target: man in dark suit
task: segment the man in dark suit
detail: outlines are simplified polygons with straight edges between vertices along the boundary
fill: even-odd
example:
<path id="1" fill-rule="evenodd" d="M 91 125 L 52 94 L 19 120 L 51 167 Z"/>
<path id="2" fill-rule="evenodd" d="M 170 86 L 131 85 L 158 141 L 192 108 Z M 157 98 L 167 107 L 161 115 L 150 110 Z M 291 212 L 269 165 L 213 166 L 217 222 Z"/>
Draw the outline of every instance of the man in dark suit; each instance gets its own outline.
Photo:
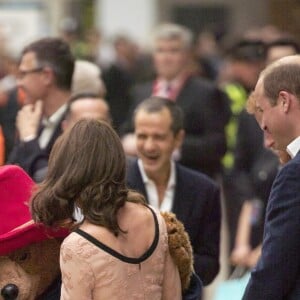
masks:
<path id="1" fill-rule="evenodd" d="M 246 111 L 242 111 L 239 116 L 235 151 L 234 156 L 234 165 L 230 175 L 232 189 L 231 194 L 234 197 L 235 205 L 241 207 L 234 243 L 234 247 L 231 254 L 231 262 L 235 265 L 247 267 L 253 267 L 257 262 L 263 235 L 263 231 L 266 207 L 271 188 L 278 171 L 279 163 L 278 157 L 272 150 L 265 147 L 263 133 L 253 116 Z"/>
<path id="2" fill-rule="evenodd" d="M 217 276 L 219 269 L 219 252 L 221 215 L 220 208 L 220 191 L 216 184 L 208 177 L 202 173 L 191 170 L 176 163 L 171 158 L 172 154 L 181 144 L 184 137 L 183 124 L 183 113 L 178 105 L 164 98 L 153 97 L 144 101 L 138 106 L 134 116 L 135 133 L 139 160 L 129 163 L 127 177 L 127 182 L 130 187 L 142 193 L 149 204 L 163 211 L 173 211 L 183 223 L 190 237 L 194 253 L 194 269 L 206 286 Z"/>
<path id="3" fill-rule="evenodd" d="M 183 109 L 185 116 L 185 122 L 184 127 L 186 135 L 177 158 L 180 163 L 190 168 L 202 171 L 208 175 L 214 177 L 221 172 L 221 159 L 225 153 L 226 149 L 226 144 L 224 128 L 229 119 L 230 113 L 227 97 L 212 83 L 193 75 L 191 68 L 191 63 L 192 35 L 189 30 L 181 26 L 173 24 L 165 24 L 158 28 L 155 35 L 153 53 L 154 65 L 157 75 L 157 80 L 137 86 L 133 91 L 133 104 L 126 122 L 121 130 L 125 152 L 130 155 L 136 155 L 135 144 L 133 134 L 128 134 L 128 132 L 132 132 L 131 121 L 134 108 L 142 101 L 152 95 L 167 98 L 177 103 Z"/>
<path id="4" fill-rule="evenodd" d="M 300 55 L 283 58 L 268 66 L 261 74 L 253 93 L 256 103 L 256 117 L 266 137 L 267 146 L 280 151 L 287 151 L 292 159 L 281 168 L 273 184 L 268 203 L 266 215 L 262 254 L 257 266 L 253 270 L 243 300 L 276 300 L 286 299 L 291 300 L 300 299 L 300 258 L 299 254 L 300 248 L 300 173 L 300 128 L 299 124 L 300 114 Z"/>
<path id="5" fill-rule="evenodd" d="M 23 50 L 18 74 L 18 87 L 23 90 L 26 96 L 25 104 L 18 113 L 16 125 L 18 133 L 18 139 L 8 159 L 8 163 L 13 164 L 19 164 L 31 177 L 37 170 L 38 166 L 37 157 L 48 157 L 56 138 L 61 134 L 61 125 L 70 95 L 71 84 L 74 65 L 74 59 L 68 44 L 60 39 L 56 38 L 45 38 L 34 42 L 29 45 Z"/>

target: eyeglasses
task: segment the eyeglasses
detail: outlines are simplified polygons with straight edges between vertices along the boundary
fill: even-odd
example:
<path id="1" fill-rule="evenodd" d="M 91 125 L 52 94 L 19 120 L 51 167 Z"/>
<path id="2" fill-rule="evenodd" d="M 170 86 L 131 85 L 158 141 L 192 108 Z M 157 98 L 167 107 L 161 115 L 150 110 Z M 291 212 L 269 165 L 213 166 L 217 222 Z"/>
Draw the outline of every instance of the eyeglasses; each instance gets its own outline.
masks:
<path id="1" fill-rule="evenodd" d="M 21 71 L 21 70 L 18 71 L 17 78 L 20 79 L 24 78 L 27 74 L 40 72 L 45 68 L 43 67 L 36 67 L 38 68 L 34 68 L 29 70 L 24 71 L 26 70 Z"/>

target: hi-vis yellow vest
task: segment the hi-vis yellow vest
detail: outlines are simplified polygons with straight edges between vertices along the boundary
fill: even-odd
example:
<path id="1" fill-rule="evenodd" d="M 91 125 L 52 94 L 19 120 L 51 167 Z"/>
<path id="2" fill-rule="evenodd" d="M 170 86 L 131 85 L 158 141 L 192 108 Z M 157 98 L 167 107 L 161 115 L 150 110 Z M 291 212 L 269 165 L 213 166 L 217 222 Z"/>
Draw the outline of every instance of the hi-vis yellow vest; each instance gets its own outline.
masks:
<path id="1" fill-rule="evenodd" d="M 227 151 L 222 159 L 222 163 L 225 169 L 232 169 L 234 162 L 234 151 L 236 143 L 236 139 L 238 127 L 238 117 L 241 112 L 245 107 L 245 104 L 248 96 L 246 91 L 241 85 L 234 83 L 228 83 L 223 88 L 224 92 L 226 93 L 230 100 L 230 107 L 232 115 L 228 123 L 225 128 L 225 131 L 227 143 Z"/>

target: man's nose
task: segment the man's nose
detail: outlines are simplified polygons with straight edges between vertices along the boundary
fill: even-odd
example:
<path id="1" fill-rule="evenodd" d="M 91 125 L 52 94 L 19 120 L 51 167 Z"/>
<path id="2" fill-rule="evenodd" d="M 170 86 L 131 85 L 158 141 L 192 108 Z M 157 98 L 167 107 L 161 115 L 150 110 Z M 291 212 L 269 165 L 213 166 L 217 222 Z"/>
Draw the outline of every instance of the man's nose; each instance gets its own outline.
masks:
<path id="1" fill-rule="evenodd" d="M 264 131 L 264 146 L 267 148 L 272 148 L 274 144 L 274 141 L 272 137 L 268 132 Z"/>
<path id="2" fill-rule="evenodd" d="M 145 150 L 150 151 L 154 149 L 155 149 L 155 143 L 153 139 L 152 138 L 148 138 L 145 142 L 144 146 Z"/>
<path id="3" fill-rule="evenodd" d="M 259 125 L 261 129 L 265 132 L 269 129 L 268 128 L 265 122 L 265 120 L 264 116 L 261 116 L 259 120 Z"/>
<path id="4" fill-rule="evenodd" d="M 18 287 L 14 284 L 8 284 L 2 288 L 1 291 L 1 296 L 2 296 L 4 300 L 13 300 L 17 299 L 19 292 L 19 291 Z"/>

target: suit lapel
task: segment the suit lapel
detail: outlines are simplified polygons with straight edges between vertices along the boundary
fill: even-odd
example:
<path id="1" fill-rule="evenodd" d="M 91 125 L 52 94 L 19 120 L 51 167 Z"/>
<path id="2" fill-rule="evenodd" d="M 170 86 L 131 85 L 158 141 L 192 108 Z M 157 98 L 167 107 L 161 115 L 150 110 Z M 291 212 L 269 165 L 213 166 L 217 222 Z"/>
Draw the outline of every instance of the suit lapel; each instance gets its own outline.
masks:
<path id="1" fill-rule="evenodd" d="M 63 120 L 65 119 L 66 113 L 64 113 L 59 122 L 55 128 L 53 133 L 49 141 L 47 147 L 46 145 L 46 150 L 49 154 L 56 140 L 62 133 L 62 128 L 61 128 Z"/>
<path id="2" fill-rule="evenodd" d="M 190 201 L 185 201 L 186 197 L 192 192 L 187 189 L 187 185 L 185 184 L 184 171 L 177 163 L 176 165 L 176 185 L 174 199 L 172 211 L 173 212 L 175 213 L 179 220 L 183 221 L 188 219 L 190 213 L 191 205 Z"/>
<path id="3" fill-rule="evenodd" d="M 135 190 L 139 192 L 144 195 L 147 203 L 148 203 L 148 199 L 147 194 L 138 165 L 137 160 L 133 161 L 135 162 L 130 162 L 129 165 L 127 173 L 127 183 L 130 188 Z"/>
<path id="4" fill-rule="evenodd" d="M 172 210 L 173 214 L 174 212 L 178 218 L 178 219 L 184 222 L 189 219 L 189 217 L 193 208 L 192 201 L 188 201 L 191 199 L 193 191 L 192 189 L 193 187 L 189 185 L 185 176 L 185 171 L 180 165 L 176 164 L 176 183 L 174 199 Z M 148 198 L 147 194 L 137 162 L 137 160 L 133 161 L 135 162 L 130 162 L 128 169 L 127 176 L 127 183 L 130 188 L 135 190 L 139 192 L 144 195 L 147 203 L 148 203 Z"/>
<path id="5" fill-rule="evenodd" d="M 190 95 L 189 96 L 190 86 L 189 88 L 191 78 L 187 78 L 185 82 L 183 84 L 181 88 L 179 93 L 178 94 L 176 99 L 176 103 L 182 107 L 183 105 L 183 107 L 187 105 L 186 100 Z"/>
<path id="6" fill-rule="evenodd" d="M 299 149 L 295 157 L 294 158 L 298 160 L 300 160 L 300 151 Z"/>

